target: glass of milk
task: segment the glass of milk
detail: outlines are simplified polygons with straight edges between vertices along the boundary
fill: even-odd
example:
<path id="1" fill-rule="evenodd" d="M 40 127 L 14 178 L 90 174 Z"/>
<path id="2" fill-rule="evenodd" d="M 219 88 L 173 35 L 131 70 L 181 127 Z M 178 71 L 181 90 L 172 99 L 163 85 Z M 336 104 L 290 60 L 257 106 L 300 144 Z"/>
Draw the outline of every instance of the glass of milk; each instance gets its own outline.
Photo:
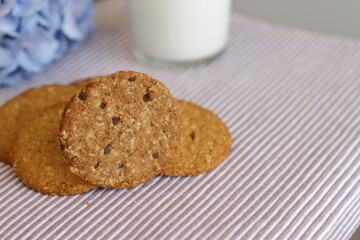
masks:
<path id="1" fill-rule="evenodd" d="M 209 62 L 218 56 L 225 50 L 227 42 L 231 0 L 128 0 L 128 7 L 133 49 L 135 56 L 145 62 L 155 65 L 169 67 L 190 67 Z"/>

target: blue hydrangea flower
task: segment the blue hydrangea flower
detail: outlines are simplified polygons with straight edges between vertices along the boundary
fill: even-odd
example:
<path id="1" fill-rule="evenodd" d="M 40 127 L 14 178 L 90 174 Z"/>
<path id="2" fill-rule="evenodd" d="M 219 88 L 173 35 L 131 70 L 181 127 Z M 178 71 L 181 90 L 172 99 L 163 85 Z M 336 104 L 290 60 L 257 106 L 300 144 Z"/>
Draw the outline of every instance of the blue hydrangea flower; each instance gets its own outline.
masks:
<path id="1" fill-rule="evenodd" d="M 65 52 L 77 45 L 88 36 L 92 29 L 93 0 L 0 0 L 0 87 L 17 84 L 24 79 L 30 77 L 44 69 L 49 64 L 55 60 L 59 59 Z"/>

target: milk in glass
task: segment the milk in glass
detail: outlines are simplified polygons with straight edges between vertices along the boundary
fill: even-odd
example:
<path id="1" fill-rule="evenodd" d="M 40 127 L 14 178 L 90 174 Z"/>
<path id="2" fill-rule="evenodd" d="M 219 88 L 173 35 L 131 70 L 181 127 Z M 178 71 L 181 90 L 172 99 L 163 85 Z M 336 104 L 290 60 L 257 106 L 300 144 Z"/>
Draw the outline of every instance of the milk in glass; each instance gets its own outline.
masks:
<path id="1" fill-rule="evenodd" d="M 217 56 L 225 49 L 227 41 L 231 0 L 128 0 L 128 7 L 132 38 L 134 51 L 136 56 L 145 61 L 161 65 L 190 66 L 198 64 Z"/>

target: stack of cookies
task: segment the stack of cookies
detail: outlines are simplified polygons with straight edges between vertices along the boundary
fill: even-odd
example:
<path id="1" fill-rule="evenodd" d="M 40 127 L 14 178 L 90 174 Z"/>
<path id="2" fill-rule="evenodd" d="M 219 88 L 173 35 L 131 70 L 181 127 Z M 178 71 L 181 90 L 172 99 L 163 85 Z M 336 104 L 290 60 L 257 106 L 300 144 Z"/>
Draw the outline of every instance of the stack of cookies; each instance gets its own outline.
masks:
<path id="1" fill-rule="evenodd" d="M 115 188 L 131 188 L 147 181 L 160 174 L 171 176 L 192 176 L 201 174 L 219 165 L 229 154 L 231 146 L 231 138 L 228 129 L 215 114 L 192 103 L 175 99 L 165 85 L 143 73 L 133 72 L 117 72 L 109 76 L 93 78 L 74 83 L 68 86 L 54 85 L 32 89 L 11 100 L 0 108 L 0 160 L 12 164 L 19 178 L 29 187 L 44 194 L 55 195 L 69 195 L 80 194 L 96 187 Z"/>

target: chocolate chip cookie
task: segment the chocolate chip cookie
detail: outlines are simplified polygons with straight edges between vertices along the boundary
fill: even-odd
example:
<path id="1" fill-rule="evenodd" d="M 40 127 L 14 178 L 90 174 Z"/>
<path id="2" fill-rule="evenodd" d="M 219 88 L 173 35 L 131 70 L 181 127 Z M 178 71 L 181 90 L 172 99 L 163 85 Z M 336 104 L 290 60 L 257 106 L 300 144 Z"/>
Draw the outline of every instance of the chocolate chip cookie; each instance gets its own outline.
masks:
<path id="1" fill-rule="evenodd" d="M 9 153 L 16 140 L 18 128 L 28 121 L 28 117 L 33 114 L 37 114 L 39 110 L 57 103 L 68 101 L 75 94 L 78 89 L 72 86 L 54 85 L 50 85 L 32 89 L 31 89 L 23 93 L 4 104 L 0 109 L 0 161 L 11 164 Z"/>
<path id="2" fill-rule="evenodd" d="M 92 184 L 104 187 L 123 188 L 129 188 L 134 187 L 160 174 L 162 165 L 166 164 L 175 152 L 180 141 L 182 125 L 177 102 L 166 87 L 159 81 L 145 74 L 131 71 L 127 72 L 119 72 L 106 77 L 98 77 L 89 83 L 73 97 L 64 112 L 61 123 L 60 132 L 60 139 L 63 151 L 71 166 L 71 171 Z"/>
<path id="3" fill-rule="evenodd" d="M 84 181 L 76 175 L 71 173 L 69 163 L 65 160 L 60 148 L 58 137 L 59 126 L 61 117 L 65 104 L 59 104 L 46 109 L 29 120 L 19 131 L 15 146 L 11 154 L 15 171 L 25 185 L 39 192 L 50 195 L 71 195 L 80 194 L 96 187 Z"/>
<path id="4" fill-rule="evenodd" d="M 92 81 L 93 78 L 86 78 L 88 79 L 83 79 L 75 81 L 69 84 L 71 86 L 78 88 L 82 88 L 88 83 L 91 81 Z"/>
<path id="5" fill-rule="evenodd" d="M 179 101 L 183 124 L 183 129 L 181 142 L 178 150 L 167 164 L 163 166 L 162 173 L 163 175 L 172 176 L 192 176 L 201 174 L 214 168 L 223 162 L 230 152 L 232 142 L 230 134 L 228 129 L 218 116 L 211 112 L 190 102 L 183 101 Z"/>

